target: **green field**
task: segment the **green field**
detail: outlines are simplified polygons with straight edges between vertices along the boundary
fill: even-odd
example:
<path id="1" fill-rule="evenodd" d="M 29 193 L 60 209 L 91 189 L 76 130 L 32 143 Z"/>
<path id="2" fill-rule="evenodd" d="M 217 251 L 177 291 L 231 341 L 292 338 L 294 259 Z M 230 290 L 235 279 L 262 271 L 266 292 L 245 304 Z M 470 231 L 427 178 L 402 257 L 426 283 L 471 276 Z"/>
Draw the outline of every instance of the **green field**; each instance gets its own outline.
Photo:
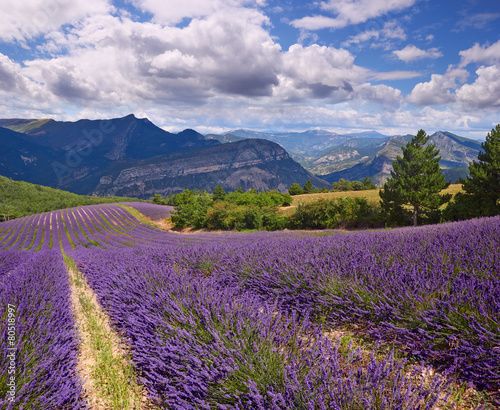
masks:
<path id="1" fill-rule="evenodd" d="M 293 196 L 293 201 L 291 206 L 281 208 L 280 212 L 287 215 L 291 215 L 294 211 L 295 208 L 302 204 L 305 204 L 323 199 L 327 199 L 328 200 L 342 197 L 345 198 L 347 197 L 352 198 L 357 197 L 364 198 L 371 204 L 376 204 L 380 202 L 379 189 L 372 189 L 374 190 L 350 191 L 342 191 L 322 193 L 306 194 Z M 454 195 L 457 193 L 462 191 L 462 184 L 453 184 L 441 192 L 443 194 L 450 194 Z"/>

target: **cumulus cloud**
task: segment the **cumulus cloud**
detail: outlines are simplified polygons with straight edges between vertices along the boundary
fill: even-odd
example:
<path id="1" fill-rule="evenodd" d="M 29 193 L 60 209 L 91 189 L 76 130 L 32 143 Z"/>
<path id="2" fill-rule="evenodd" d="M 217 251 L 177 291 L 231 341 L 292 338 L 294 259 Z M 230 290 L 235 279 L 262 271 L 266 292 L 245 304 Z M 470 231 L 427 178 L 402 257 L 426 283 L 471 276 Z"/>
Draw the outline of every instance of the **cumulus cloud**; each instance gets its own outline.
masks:
<path id="1" fill-rule="evenodd" d="M 205 17 L 219 11 L 231 8 L 240 8 L 246 6 L 264 6 L 267 0 L 170 0 L 166 2 L 163 0 L 133 0 L 133 4 L 141 10 L 149 12 L 153 14 L 155 22 L 168 25 L 180 23 L 184 19 L 188 19 Z"/>
<path id="2" fill-rule="evenodd" d="M 364 75 L 364 70 L 354 65 L 354 58 L 347 50 L 317 45 L 316 44 L 306 47 L 295 43 L 287 52 L 282 54 L 282 74 L 279 85 L 274 93 L 282 98 L 290 100 L 308 98 L 327 98 L 331 101 L 344 101 L 353 98 L 353 85 L 359 83 Z"/>
<path id="3" fill-rule="evenodd" d="M 187 27 L 181 28 L 139 23 L 111 16 L 99 16 L 87 19 L 62 37 L 58 36 L 52 38 L 52 49 L 68 49 L 67 55 L 27 62 L 27 73 L 38 81 L 46 83 L 48 90 L 61 97 L 71 100 L 90 98 L 94 103 L 121 104 L 134 100 L 161 103 L 169 101 L 183 101 L 187 103 L 201 103 L 211 96 L 219 93 L 247 96 L 263 96 L 272 94 L 272 87 L 278 83 L 276 71 L 279 67 L 280 48 L 261 25 L 266 18 L 254 10 L 244 9 L 235 14 L 228 11 L 214 14 L 202 20 L 193 20 Z"/>
<path id="4" fill-rule="evenodd" d="M 461 57 L 461 66 L 465 66 L 471 63 L 476 62 L 487 64 L 496 64 L 500 63 L 500 40 L 495 43 L 491 45 L 486 45 L 482 46 L 476 43 L 474 46 L 466 50 L 460 51 L 459 54 Z"/>
<path id="5" fill-rule="evenodd" d="M 436 48 L 431 48 L 427 50 L 423 50 L 413 45 L 409 45 L 401 50 L 397 50 L 393 51 L 393 54 L 403 61 L 407 63 L 413 61 L 426 58 L 430 58 L 434 59 L 442 57 L 442 53 Z"/>
<path id="6" fill-rule="evenodd" d="M 109 0 L 26 0 L 21 1 L 13 0 L 6 0 L 8 4 L 3 6 L 0 15 L 0 39 L 7 42 L 18 41 L 23 42 L 31 39 L 41 34 L 45 34 L 66 24 L 73 24 L 88 16 L 96 15 L 107 13 L 112 9 Z"/>
<path id="7" fill-rule="evenodd" d="M 466 70 L 450 67 L 444 75 L 432 74 L 429 82 L 420 83 L 415 86 L 407 99 L 410 102 L 417 105 L 438 105 L 453 102 L 456 100 L 456 96 L 453 90 L 456 90 L 459 86 L 457 80 L 461 83 L 465 82 L 469 74 Z"/>
<path id="8" fill-rule="evenodd" d="M 309 16 L 292 21 L 291 24 L 295 27 L 310 30 L 314 30 L 326 28 L 340 28 L 355 24 L 362 23 L 370 19 L 384 15 L 392 11 L 400 11 L 413 5 L 417 0 L 330 0 L 319 3 L 322 10 L 333 13 L 336 17 L 332 18 L 321 15 Z"/>
<path id="9" fill-rule="evenodd" d="M 494 66 L 485 67 L 483 66 L 476 71 L 477 79 L 471 84 L 464 84 L 456 91 L 456 95 L 459 102 L 469 108 L 476 109 L 498 109 L 500 106 L 500 67 Z"/>

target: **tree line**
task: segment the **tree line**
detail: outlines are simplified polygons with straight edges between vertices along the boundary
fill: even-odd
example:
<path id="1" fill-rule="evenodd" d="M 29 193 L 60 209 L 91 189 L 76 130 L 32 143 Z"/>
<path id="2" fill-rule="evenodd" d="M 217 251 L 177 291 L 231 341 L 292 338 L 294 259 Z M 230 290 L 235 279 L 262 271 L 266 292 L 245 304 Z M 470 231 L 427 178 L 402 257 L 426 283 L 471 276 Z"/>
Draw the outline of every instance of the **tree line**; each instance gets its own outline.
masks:
<path id="1" fill-rule="evenodd" d="M 302 187 L 297 183 L 291 185 L 286 195 L 277 191 L 259 192 L 255 189 L 244 193 L 240 187 L 237 191 L 228 193 L 218 184 L 210 194 L 206 191 L 190 190 L 164 198 L 157 194 L 152 202 L 173 205 L 176 209 L 172 216 L 172 221 L 177 228 L 191 227 L 195 228 L 224 229 L 310 229 L 396 226 L 417 225 L 461 220 L 475 217 L 500 215 L 500 124 L 487 135 L 477 160 L 470 163 L 470 176 L 461 181 L 464 190 L 453 198 L 450 194 L 440 194 L 449 184 L 439 166 L 439 151 L 434 144 L 428 144 L 429 137 L 422 129 L 402 148 L 403 154 L 394 161 L 390 176 L 379 192 L 381 202 L 373 205 L 363 198 L 320 199 L 316 201 L 299 205 L 291 215 L 280 212 L 278 208 L 292 204 L 292 196 L 320 192 L 329 192 L 325 188 L 319 189 L 314 187 L 309 179 Z M 363 182 L 341 180 L 333 184 L 331 191 L 377 189 L 367 177 Z"/>

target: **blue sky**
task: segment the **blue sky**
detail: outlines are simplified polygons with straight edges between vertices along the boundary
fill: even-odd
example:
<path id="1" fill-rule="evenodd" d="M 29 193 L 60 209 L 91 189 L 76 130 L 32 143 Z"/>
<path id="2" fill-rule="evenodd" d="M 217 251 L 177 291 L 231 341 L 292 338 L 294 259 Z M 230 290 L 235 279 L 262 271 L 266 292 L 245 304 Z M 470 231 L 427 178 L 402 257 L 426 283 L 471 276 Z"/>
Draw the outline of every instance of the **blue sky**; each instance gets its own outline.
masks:
<path id="1" fill-rule="evenodd" d="M 278 131 L 318 128 L 339 132 L 374 130 L 390 135 L 412 133 L 422 128 L 429 133 L 439 130 L 451 131 L 467 137 L 482 138 L 500 121 L 500 1 L 404 0 L 115 0 L 7 0 L 0 19 L 0 118 L 53 118 L 59 120 L 110 118 L 135 113 L 172 132 L 191 127 L 201 132 L 219 132 L 238 128 Z"/>

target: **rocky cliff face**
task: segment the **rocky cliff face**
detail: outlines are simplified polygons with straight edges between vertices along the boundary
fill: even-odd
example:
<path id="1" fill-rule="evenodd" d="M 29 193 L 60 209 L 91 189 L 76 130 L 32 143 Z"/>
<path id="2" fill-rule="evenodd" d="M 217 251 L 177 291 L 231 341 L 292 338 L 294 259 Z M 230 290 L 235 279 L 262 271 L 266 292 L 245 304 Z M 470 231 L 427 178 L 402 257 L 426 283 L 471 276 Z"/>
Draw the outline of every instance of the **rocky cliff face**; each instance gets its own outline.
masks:
<path id="1" fill-rule="evenodd" d="M 229 190 L 234 190 L 241 186 L 245 190 L 255 188 L 264 190 L 275 189 L 285 191 L 294 182 L 305 183 L 309 178 L 317 186 L 323 186 L 327 183 L 304 170 L 299 164 L 292 160 L 284 149 L 275 143 L 263 140 L 245 140 L 206 149 L 190 151 L 189 155 L 182 153 L 142 161 L 131 167 L 123 169 L 116 175 L 106 175 L 102 177 L 94 193 L 100 195 L 122 195 L 148 197 L 156 193 L 167 194 L 184 189 L 200 189 L 204 188 L 211 190 L 218 184 Z"/>
<path id="2" fill-rule="evenodd" d="M 402 154 L 401 147 L 411 140 L 411 135 L 395 136 L 387 139 L 380 147 L 377 153 L 369 158 L 363 160 L 351 167 L 322 176 L 321 177 L 330 182 L 338 181 L 341 178 L 349 180 L 362 180 L 367 176 L 371 178 L 373 183 L 379 185 L 383 185 L 389 176 L 392 169 L 392 161 L 396 160 L 397 156 Z M 463 138 L 447 132 L 436 132 L 429 137 L 429 144 L 435 144 L 436 148 L 440 150 L 439 156 L 441 157 L 440 166 L 444 174 L 454 183 L 458 178 L 467 176 L 469 162 L 476 160 L 479 151 L 481 147 L 478 141 Z"/>

